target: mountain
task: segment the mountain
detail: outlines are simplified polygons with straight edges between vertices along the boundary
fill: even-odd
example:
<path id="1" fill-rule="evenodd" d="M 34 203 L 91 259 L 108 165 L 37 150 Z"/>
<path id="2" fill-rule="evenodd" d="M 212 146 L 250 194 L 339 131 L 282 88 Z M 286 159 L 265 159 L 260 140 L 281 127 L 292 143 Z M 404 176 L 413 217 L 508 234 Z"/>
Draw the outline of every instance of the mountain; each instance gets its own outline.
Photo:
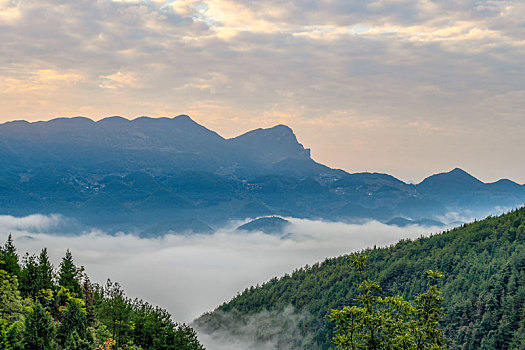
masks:
<path id="1" fill-rule="evenodd" d="M 229 140 L 230 144 L 237 153 L 244 156 L 249 157 L 251 161 L 268 165 L 272 165 L 288 158 L 304 160 L 310 160 L 310 150 L 304 148 L 302 144 L 298 143 L 297 139 L 292 130 L 288 126 L 282 125 L 278 125 L 268 129 L 264 129 L 260 128 L 255 130 L 250 131 L 244 134 Z"/>
<path id="2" fill-rule="evenodd" d="M 474 177 L 463 170 L 458 168 L 455 168 L 449 172 L 437 174 L 430 176 L 417 185 L 417 189 L 422 193 L 427 194 L 438 194 L 444 192 L 452 193 L 453 192 L 460 194 L 465 193 L 470 193 L 481 190 L 483 187 L 484 183 Z"/>
<path id="3" fill-rule="evenodd" d="M 207 231 L 225 225 L 230 219 L 242 219 L 273 215 L 350 222 L 375 219 L 386 223 L 397 217 L 408 221 L 433 220 L 447 224 L 451 221 L 465 221 L 522 205 L 525 201 L 525 187 L 505 179 L 487 185 L 460 169 L 430 176 L 419 184 L 408 184 L 388 174 L 374 173 L 351 174 L 315 162 L 290 128 L 284 125 L 254 130 L 230 139 L 226 139 L 192 120 L 189 116 L 182 115 L 172 118 L 140 118 L 129 120 L 119 117 L 111 117 L 96 121 L 81 117 L 56 119 L 44 122 L 17 121 L 0 124 L 0 215 L 22 216 L 37 213 L 47 214 L 58 213 L 74 219 L 82 226 L 96 226 L 112 232 L 130 229 L 144 235 L 161 234 L 165 232 L 191 232 L 201 228 Z M 150 233 L 156 226 L 160 231 Z"/>
<path id="4" fill-rule="evenodd" d="M 192 324 L 204 338 L 212 342 L 226 339 L 234 345 L 239 338 L 246 341 L 245 348 L 264 348 L 268 339 L 281 348 L 292 349 L 330 349 L 334 326 L 325 319 L 330 310 L 352 304 L 358 292 L 355 283 L 363 279 L 370 279 L 379 283 L 383 289 L 382 295 L 402 295 L 406 301 L 427 288 L 425 271 L 429 269 L 443 272 L 445 277 L 440 285 L 444 299 L 444 316 L 441 325 L 444 329 L 450 349 L 510 349 L 521 350 L 525 341 L 525 246 L 525 207 L 498 217 L 492 217 L 431 236 L 414 240 L 404 240 L 387 248 L 370 248 L 362 252 L 369 256 L 366 270 L 361 277 L 352 267 L 351 256 L 345 255 L 296 270 L 279 278 L 273 278 L 261 286 L 249 288 L 212 312 L 203 315 Z"/>
<path id="5" fill-rule="evenodd" d="M 273 217 L 264 217 L 253 220 L 249 222 L 238 227 L 237 230 L 242 230 L 250 232 L 260 231 L 269 234 L 282 234 L 284 230 L 290 223 L 289 221 L 279 217 L 271 216 Z"/>
<path id="6" fill-rule="evenodd" d="M 75 169 L 94 174 L 145 170 L 155 174 L 163 174 L 189 170 L 217 172 L 233 175 L 237 172 L 257 174 L 275 172 L 272 166 L 284 160 L 293 159 L 305 161 L 315 167 L 315 163 L 310 157 L 310 153 L 297 140 L 291 129 L 282 125 L 267 129 L 258 129 L 229 140 L 195 122 L 188 115 L 181 115 L 174 118 L 152 118 L 142 117 L 131 120 L 120 117 L 111 117 L 96 121 L 81 117 L 71 118 L 59 118 L 44 122 L 29 123 L 24 121 L 9 122 L 0 125 L 0 160 L 10 168 L 22 171 L 33 168 L 46 167 Z M 318 174 L 322 171 L 335 172 L 327 167 L 318 166 Z"/>
<path id="7" fill-rule="evenodd" d="M 405 219 L 407 218 L 396 217 L 386 222 L 386 224 L 390 225 L 394 225 L 400 227 L 405 227 L 410 225 L 414 225 L 430 227 L 441 227 L 446 226 L 442 222 L 435 220 L 427 219 L 415 220 Z"/>
<path id="8" fill-rule="evenodd" d="M 493 183 L 484 183 L 474 177 L 461 169 L 456 168 L 449 172 L 433 175 L 425 179 L 420 183 L 415 186 L 417 191 L 423 195 L 434 199 L 441 203 L 450 210 L 455 211 L 460 210 L 466 206 L 470 206 L 472 211 L 481 211 L 490 212 L 490 209 L 496 206 L 510 208 L 514 208 L 523 204 L 523 195 L 525 187 L 518 184 L 507 179 L 503 179 Z"/>

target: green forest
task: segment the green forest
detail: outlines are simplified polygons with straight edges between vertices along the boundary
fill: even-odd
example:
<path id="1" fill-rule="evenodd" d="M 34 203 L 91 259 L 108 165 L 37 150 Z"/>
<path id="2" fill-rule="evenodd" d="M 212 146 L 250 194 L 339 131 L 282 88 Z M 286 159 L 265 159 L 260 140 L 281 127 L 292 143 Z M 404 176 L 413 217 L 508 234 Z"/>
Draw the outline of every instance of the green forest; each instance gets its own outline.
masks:
<path id="1" fill-rule="evenodd" d="M 104 285 L 91 283 L 83 267 L 76 266 L 69 249 L 56 270 L 51 263 L 45 247 L 38 256 L 26 254 L 20 259 L 10 235 L 6 243 L 0 250 L 0 350 L 30 349 L 35 350 L 65 349 L 69 350 L 116 349 L 159 349 L 200 350 L 205 348 L 198 342 L 195 331 L 187 325 L 175 323 L 167 311 L 138 299 L 133 300 L 127 297 L 119 284 L 109 281 Z"/>
<path id="2" fill-rule="evenodd" d="M 261 286 L 251 287 L 214 311 L 201 316 L 193 325 L 208 335 L 218 331 L 237 333 L 248 323 L 248 317 L 264 314 L 256 328 L 256 337 L 263 340 L 271 336 L 279 348 L 321 349 L 344 348 L 348 339 L 341 336 L 339 318 L 360 311 L 359 304 L 365 281 L 374 293 L 373 299 L 413 308 L 424 295 L 434 298 L 436 312 L 431 330 L 438 330 L 433 341 L 444 349 L 507 349 L 522 350 L 525 343 L 525 207 L 497 217 L 490 217 L 428 237 L 411 240 L 407 239 L 385 248 L 375 247 L 351 254 L 329 259 L 297 270 L 280 278 L 274 278 Z M 75 265 L 71 252 L 67 250 L 58 267 L 53 266 L 45 248 L 37 255 L 19 255 L 10 235 L 4 245 L 0 247 L 0 350 L 9 349 L 204 349 L 192 327 L 174 322 L 168 312 L 141 300 L 128 298 L 119 284 L 109 280 L 103 285 L 90 282 L 84 267 Z M 358 256 L 367 256 L 366 269 L 356 269 L 355 262 Z M 439 277 L 429 289 L 428 271 L 439 271 Z M 407 317 L 405 323 L 408 327 L 420 321 Z"/>
<path id="3" fill-rule="evenodd" d="M 288 316 L 294 323 L 281 322 L 287 331 L 278 335 L 280 348 L 323 349 L 333 348 L 336 324 L 328 320 L 331 310 L 344 310 L 345 306 L 355 305 L 355 298 L 359 294 L 357 282 L 367 279 L 381 286 L 381 297 L 399 296 L 408 301 L 427 291 L 428 285 L 426 275 L 427 270 L 440 271 L 444 277 L 439 279 L 437 286 L 443 299 L 441 327 L 447 348 L 471 350 L 478 349 L 524 349 L 525 339 L 525 207 L 497 217 L 491 217 L 455 228 L 439 234 L 414 240 L 403 240 L 394 245 L 384 248 L 373 247 L 358 253 L 368 256 L 366 271 L 356 271 L 352 263 L 356 254 L 327 259 L 321 263 L 299 269 L 280 278 L 274 278 L 264 285 L 249 288 L 213 312 L 205 314 L 195 322 L 195 326 L 201 331 L 211 334 L 233 329 L 247 323 L 248 317 L 270 312 L 272 316 L 281 311 L 285 314 L 292 308 L 296 317 Z M 265 340 L 265 327 L 269 330 L 268 324 L 261 324 L 257 327 L 257 337 Z"/>

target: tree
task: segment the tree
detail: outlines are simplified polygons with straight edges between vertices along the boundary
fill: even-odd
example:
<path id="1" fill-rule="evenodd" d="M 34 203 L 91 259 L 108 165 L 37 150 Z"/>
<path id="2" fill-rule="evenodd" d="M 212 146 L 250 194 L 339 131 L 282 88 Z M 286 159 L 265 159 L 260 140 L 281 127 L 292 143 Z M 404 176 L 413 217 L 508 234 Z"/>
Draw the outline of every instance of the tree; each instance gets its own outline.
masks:
<path id="1" fill-rule="evenodd" d="M 203 350 L 205 349 L 198 341 L 196 332 L 190 327 L 184 324 L 178 326 L 176 330 L 173 344 L 176 349 L 185 350 Z"/>
<path id="2" fill-rule="evenodd" d="M 8 238 L 3 248 L 0 248 L 2 254 L 3 252 L 0 264 L 0 268 L 6 271 L 6 272 L 19 278 L 20 274 L 19 258 L 15 248 L 11 234 L 9 234 Z"/>
<path id="3" fill-rule="evenodd" d="M 17 321 L 11 324 L 7 330 L 7 341 L 9 345 L 9 350 L 25 350 L 24 345 L 23 338 L 23 334 L 25 327 L 23 321 Z"/>
<path id="4" fill-rule="evenodd" d="M 88 319 L 88 325 L 92 326 L 95 322 L 95 312 L 94 308 L 95 304 L 95 298 L 93 288 L 88 276 L 87 277 L 87 273 L 84 277 L 84 282 L 82 288 L 83 293 L 85 302 L 87 321 Z"/>
<path id="5" fill-rule="evenodd" d="M 20 274 L 20 290 L 23 297 L 31 297 L 36 298 L 38 294 L 39 290 L 39 283 L 38 285 L 39 277 L 39 270 L 37 261 L 35 255 L 29 255 L 27 252 L 23 259 L 23 267 Z"/>
<path id="6" fill-rule="evenodd" d="M 78 335 L 82 335 L 86 332 L 87 326 L 87 320 L 85 315 L 82 311 L 82 309 L 78 302 L 72 299 L 67 306 L 67 310 L 64 312 L 58 334 L 57 338 L 58 338 L 60 343 L 64 344 L 69 335 L 75 331 Z"/>
<path id="7" fill-rule="evenodd" d="M 83 268 L 77 268 L 74 263 L 72 255 L 69 249 L 68 249 L 60 265 L 58 276 L 59 274 L 58 283 L 59 285 L 70 290 L 77 297 L 81 297 L 82 290 L 80 280 L 82 274 Z"/>
<path id="8" fill-rule="evenodd" d="M 379 295 L 382 291 L 380 285 L 370 280 L 365 280 L 356 285 L 361 292 L 354 300 L 357 305 L 347 306 L 340 310 L 332 310 L 328 317 L 330 321 L 334 322 L 336 327 L 333 343 L 340 349 L 395 350 L 399 349 L 414 350 L 435 350 L 446 349 L 443 333 L 439 326 L 439 322 L 442 316 L 441 304 L 443 300 L 436 285 L 437 280 L 443 276 L 440 272 L 428 270 L 429 286 L 427 291 L 417 295 L 412 302 L 404 300 L 401 296 L 383 297 Z M 355 254 L 352 258 L 352 266 L 358 270 L 360 276 L 366 266 L 366 257 L 361 254 Z"/>
<path id="9" fill-rule="evenodd" d="M 54 273 L 53 266 L 49 260 L 49 257 L 47 253 L 47 248 L 43 248 L 39 256 L 38 265 L 38 284 L 39 290 L 47 290 L 47 289 L 51 290 L 55 290 L 55 286 L 53 280 Z"/>
<path id="10" fill-rule="evenodd" d="M 53 340 L 55 331 L 52 318 L 46 310 L 42 307 L 40 303 L 36 302 L 33 307 L 33 311 L 28 314 L 25 321 L 25 330 L 23 334 L 24 342 L 24 349 L 41 350 L 48 350 L 54 348 Z"/>
<path id="11" fill-rule="evenodd" d="M 134 328 L 134 325 L 131 319 L 132 309 L 129 301 L 121 287 L 118 283 L 114 283 L 108 280 L 105 287 L 102 289 L 103 297 L 101 304 L 98 308 L 97 313 L 100 319 L 108 328 L 112 335 L 112 337 L 116 342 L 117 347 L 121 346 L 127 343 Z"/>
<path id="12" fill-rule="evenodd" d="M 0 318 L 2 318 L 10 325 L 15 322 L 21 320 L 22 316 L 22 305 L 16 277 L 9 274 L 5 270 L 0 270 Z"/>
<path id="13" fill-rule="evenodd" d="M 64 314 L 62 319 L 57 338 L 60 344 L 65 346 L 69 341 L 69 348 L 81 348 L 86 344 L 90 345 L 93 339 L 89 339 L 89 333 L 87 329 L 88 325 L 88 321 L 86 317 L 85 312 L 82 308 L 79 302 L 73 299 L 69 303 L 67 309 Z"/>
<path id="14" fill-rule="evenodd" d="M 7 325 L 6 321 L 1 318 L 0 319 L 0 350 L 9 349 L 10 345 L 9 347 L 8 336 Z"/>
<path id="15" fill-rule="evenodd" d="M 75 331 L 73 331 L 68 337 L 64 345 L 64 350 L 90 350 L 93 348 L 93 344 L 87 339 L 83 338 Z"/>

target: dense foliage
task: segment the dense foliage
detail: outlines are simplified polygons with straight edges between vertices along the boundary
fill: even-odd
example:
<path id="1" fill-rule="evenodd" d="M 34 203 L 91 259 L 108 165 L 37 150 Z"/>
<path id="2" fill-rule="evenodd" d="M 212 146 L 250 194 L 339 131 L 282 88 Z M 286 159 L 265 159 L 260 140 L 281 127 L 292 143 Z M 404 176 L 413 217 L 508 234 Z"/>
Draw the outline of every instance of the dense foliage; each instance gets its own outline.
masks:
<path id="1" fill-rule="evenodd" d="M 138 299 L 132 300 L 126 296 L 119 284 L 109 281 L 103 286 L 91 283 L 84 271 L 84 267 L 76 267 L 71 252 L 67 251 L 58 269 L 54 269 L 48 258 L 47 250 L 43 249 L 38 257 L 26 253 L 21 263 L 10 235 L 6 243 L 0 250 L 0 350 L 32 349 L 37 350 L 62 349 L 75 350 L 106 349 L 157 349 L 200 350 L 205 349 L 198 341 L 193 329 L 183 324 L 174 323 L 166 311 Z"/>
<path id="2" fill-rule="evenodd" d="M 444 273 L 445 279 L 440 283 L 444 300 L 442 324 L 450 349 L 522 349 L 525 339 L 525 207 L 498 217 L 491 217 L 429 237 L 422 237 L 414 241 L 404 240 L 387 248 L 366 249 L 369 267 L 364 274 L 365 278 L 377 282 L 391 295 L 399 295 L 408 300 L 427 289 L 425 270 L 438 270 Z M 348 255 L 326 260 L 322 263 L 294 271 L 291 275 L 273 279 L 261 287 L 251 287 L 229 302 L 222 305 L 216 312 L 204 315 L 196 323 L 200 330 L 207 331 L 227 330 L 230 325 L 224 322 L 217 326 L 216 319 L 225 319 L 224 313 L 243 315 L 256 314 L 264 310 L 283 310 L 292 306 L 297 314 L 307 314 L 297 325 L 301 335 L 300 347 L 304 349 L 330 349 L 335 326 L 326 319 L 331 309 L 340 309 L 347 305 L 352 305 L 358 291 L 354 283 L 360 278 L 352 266 L 352 256 Z"/>
<path id="3" fill-rule="evenodd" d="M 425 292 L 417 295 L 413 301 L 408 301 L 399 295 L 382 297 L 378 294 L 383 291 L 378 283 L 367 279 L 355 284 L 360 292 L 354 299 L 355 305 L 347 306 L 339 310 L 332 310 L 328 317 L 330 321 L 335 323 L 336 328 L 333 342 L 340 350 L 446 350 L 445 340 L 439 324 L 443 314 L 441 305 L 443 301 L 440 289 L 436 286 L 437 279 L 442 278 L 443 274 L 437 271 L 428 270 L 429 287 Z M 366 266 L 366 256 L 362 254 L 354 254 L 352 264 L 361 272 Z"/>

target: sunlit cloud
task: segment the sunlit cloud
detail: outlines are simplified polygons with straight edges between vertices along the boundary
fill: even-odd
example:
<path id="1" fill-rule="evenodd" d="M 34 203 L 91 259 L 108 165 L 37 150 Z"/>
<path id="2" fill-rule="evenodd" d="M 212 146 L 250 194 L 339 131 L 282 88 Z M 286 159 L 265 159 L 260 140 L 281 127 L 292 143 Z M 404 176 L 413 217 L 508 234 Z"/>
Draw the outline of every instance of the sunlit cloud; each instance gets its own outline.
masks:
<path id="1" fill-rule="evenodd" d="M 281 120 L 300 132 L 301 141 L 318 154 L 318 161 L 337 159 L 335 166 L 352 171 L 370 169 L 369 159 L 351 152 L 329 153 L 330 143 L 348 141 L 335 139 L 340 130 L 325 128 L 324 141 L 318 137 L 315 125 L 333 115 L 349 119 L 345 130 L 355 144 L 372 144 L 383 150 L 384 156 L 375 157 L 374 170 L 389 172 L 395 170 L 387 163 L 397 157 L 388 143 L 390 139 L 402 144 L 418 138 L 406 133 L 415 131 L 406 125 L 438 125 L 444 129 L 469 130 L 471 137 L 462 134 L 463 142 L 481 147 L 496 133 L 513 137 L 513 149 L 503 148 L 501 141 L 490 144 L 495 153 L 509 156 L 490 159 L 498 165 L 466 164 L 491 180 L 507 176 L 524 183 L 525 166 L 511 161 L 525 145 L 518 132 L 524 128 L 522 113 L 525 70 L 523 63 L 525 52 L 524 3 L 519 1 L 367 1 L 357 2 L 323 0 L 312 2 L 222 0 L 74 1 L 42 0 L 14 1 L 0 0 L 0 40 L 2 47 L 0 58 L 0 86 L 3 118 L 36 120 L 83 114 L 96 119 L 109 115 L 138 116 L 169 116 L 184 113 L 228 137 Z M 414 176 L 413 169 L 397 175 L 421 178 L 433 172 L 419 160 L 441 148 L 439 143 L 411 144 L 421 153 L 411 161 L 422 165 Z M 463 162 L 474 162 L 476 158 L 471 152 L 446 161 L 445 157 L 437 164 L 438 170 L 452 168 Z M 367 136 L 353 133 L 354 125 L 372 125 Z M 440 143 L 459 143 L 458 133 L 449 133 Z M 383 124 L 399 133 L 384 136 Z"/>
<path id="2" fill-rule="evenodd" d="M 136 73 L 123 73 L 119 71 L 113 74 L 105 76 L 101 76 L 99 82 L 100 80 L 99 87 L 107 89 L 115 89 L 124 87 L 129 86 L 136 87 L 140 87 L 139 82 L 135 74 Z"/>
<path id="3" fill-rule="evenodd" d="M 17 2 L 12 0 L 0 0 L 0 27 L 4 24 L 9 23 L 15 21 L 19 19 L 21 15 L 21 11 L 19 7 L 17 6 Z"/>
<path id="4" fill-rule="evenodd" d="M 51 69 L 37 69 L 21 76 L 8 76 L 0 77 L 0 90 L 5 93 L 16 92 L 28 92 L 36 90 L 55 90 L 63 86 L 70 86 L 78 83 L 85 79 L 85 77 L 82 73 L 76 72 L 61 72 Z"/>

